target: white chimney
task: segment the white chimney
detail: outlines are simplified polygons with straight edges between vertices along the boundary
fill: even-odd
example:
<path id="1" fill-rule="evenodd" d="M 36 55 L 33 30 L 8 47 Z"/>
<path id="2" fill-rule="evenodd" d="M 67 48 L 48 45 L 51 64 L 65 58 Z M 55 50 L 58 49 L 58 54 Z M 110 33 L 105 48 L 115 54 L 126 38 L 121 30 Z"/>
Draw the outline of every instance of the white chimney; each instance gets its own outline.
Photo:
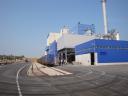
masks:
<path id="1" fill-rule="evenodd" d="M 120 40 L 120 35 L 118 31 L 116 34 L 116 40 Z"/>
<path id="2" fill-rule="evenodd" d="M 61 36 L 65 34 L 69 34 L 69 30 L 70 31 L 68 27 L 66 26 L 64 26 L 61 30 L 60 32 Z"/>
<path id="3" fill-rule="evenodd" d="M 105 35 L 106 34 L 108 33 L 108 26 L 107 19 L 106 6 L 106 0 L 102 0 L 102 4 L 103 12 L 104 26 Z"/>

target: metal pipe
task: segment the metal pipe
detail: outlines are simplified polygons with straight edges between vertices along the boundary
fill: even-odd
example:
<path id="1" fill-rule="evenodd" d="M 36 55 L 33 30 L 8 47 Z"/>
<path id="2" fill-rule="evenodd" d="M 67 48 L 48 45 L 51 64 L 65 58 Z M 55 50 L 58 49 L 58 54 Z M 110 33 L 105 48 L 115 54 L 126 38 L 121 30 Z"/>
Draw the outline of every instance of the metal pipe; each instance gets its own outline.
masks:
<path id="1" fill-rule="evenodd" d="M 106 6 L 106 0 L 102 0 L 102 4 L 103 12 L 104 26 L 105 35 L 106 34 L 108 33 L 108 26 L 107 19 Z"/>

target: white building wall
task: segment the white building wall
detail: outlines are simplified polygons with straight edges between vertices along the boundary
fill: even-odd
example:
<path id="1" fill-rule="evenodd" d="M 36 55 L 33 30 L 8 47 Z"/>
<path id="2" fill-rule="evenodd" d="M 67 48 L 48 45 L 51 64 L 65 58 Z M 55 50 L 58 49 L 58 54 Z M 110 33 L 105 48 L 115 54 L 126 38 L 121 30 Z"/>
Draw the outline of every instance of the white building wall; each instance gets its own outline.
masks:
<path id="1" fill-rule="evenodd" d="M 62 37 L 58 39 L 57 42 L 57 50 L 59 50 L 65 48 L 75 48 L 75 46 L 88 41 L 96 38 L 94 37 L 96 36 L 79 35 L 77 34 L 63 34 L 65 35 L 61 36 Z"/>
<path id="2" fill-rule="evenodd" d="M 78 55 L 75 56 L 76 60 L 76 62 L 77 62 L 83 65 L 91 65 L 91 54 L 89 52 L 88 54 L 84 54 Z M 97 53 L 93 54 L 95 55 L 95 64 L 93 65 L 98 65 L 98 60 Z"/>
<path id="3" fill-rule="evenodd" d="M 117 65 L 128 64 L 128 62 L 117 62 L 115 63 L 97 63 L 98 66 L 109 65 Z"/>
<path id="4" fill-rule="evenodd" d="M 95 58 L 95 64 L 93 65 L 98 65 L 98 53 L 96 53 L 94 54 Z"/>
<path id="5" fill-rule="evenodd" d="M 47 46 L 49 46 L 52 42 L 56 41 L 60 38 L 61 34 L 59 33 L 49 33 L 47 40 Z"/>
<path id="6" fill-rule="evenodd" d="M 90 56 L 92 55 L 88 54 L 83 54 L 81 55 L 76 55 L 75 59 L 76 57 L 76 62 L 77 62 L 83 65 L 91 65 L 91 57 Z"/>
<path id="7" fill-rule="evenodd" d="M 91 65 L 91 57 L 90 53 L 86 54 L 78 55 L 75 56 L 76 60 L 75 62 L 79 63 L 80 64 L 88 66 Z M 99 63 L 98 60 L 98 55 L 99 54 L 95 53 L 95 64 L 93 64 L 98 66 L 109 65 L 117 65 L 128 64 L 128 62 L 123 62 L 109 63 Z"/>
<path id="8" fill-rule="evenodd" d="M 52 42 L 56 41 L 61 37 L 66 34 L 69 34 L 69 28 L 65 26 L 59 31 L 61 32 L 57 33 L 53 32 L 49 33 L 49 34 L 47 38 L 47 46 L 49 46 Z"/>

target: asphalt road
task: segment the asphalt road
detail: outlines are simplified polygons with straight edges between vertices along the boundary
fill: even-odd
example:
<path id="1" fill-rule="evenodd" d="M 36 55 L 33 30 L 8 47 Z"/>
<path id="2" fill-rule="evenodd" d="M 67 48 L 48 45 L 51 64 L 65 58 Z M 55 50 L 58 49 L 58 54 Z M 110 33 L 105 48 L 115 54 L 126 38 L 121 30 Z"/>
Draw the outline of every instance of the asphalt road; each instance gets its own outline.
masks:
<path id="1" fill-rule="evenodd" d="M 0 96 L 128 96 L 128 65 L 124 65 L 98 66 L 89 66 L 87 67 L 79 65 L 72 65 L 57 67 L 58 68 L 65 70 L 69 72 L 71 72 L 74 74 L 62 76 L 39 76 L 36 74 L 34 74 L 36 75 L 31 77 L 26 74 L 28 69 L 31 64 L 27 63 L 29 64 L 20 63 L 22 64 L 15 64 L 3 66 L 0 67 Z"/>

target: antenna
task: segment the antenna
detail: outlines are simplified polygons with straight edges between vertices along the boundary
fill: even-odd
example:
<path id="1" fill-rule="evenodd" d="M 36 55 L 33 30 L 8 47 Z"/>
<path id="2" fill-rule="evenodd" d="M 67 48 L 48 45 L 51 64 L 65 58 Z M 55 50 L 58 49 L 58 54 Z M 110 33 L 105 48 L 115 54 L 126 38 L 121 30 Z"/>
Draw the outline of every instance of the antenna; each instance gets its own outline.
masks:
<path id="1" fill-rule="evenodd" d="M 104 26 L 104 31 L 106 35 L 108 32 L 108 28 L 107 17 L 106 8 L 106 4 L 107 0 L 102 0 L 102 4 L 103 12 Z"/>

